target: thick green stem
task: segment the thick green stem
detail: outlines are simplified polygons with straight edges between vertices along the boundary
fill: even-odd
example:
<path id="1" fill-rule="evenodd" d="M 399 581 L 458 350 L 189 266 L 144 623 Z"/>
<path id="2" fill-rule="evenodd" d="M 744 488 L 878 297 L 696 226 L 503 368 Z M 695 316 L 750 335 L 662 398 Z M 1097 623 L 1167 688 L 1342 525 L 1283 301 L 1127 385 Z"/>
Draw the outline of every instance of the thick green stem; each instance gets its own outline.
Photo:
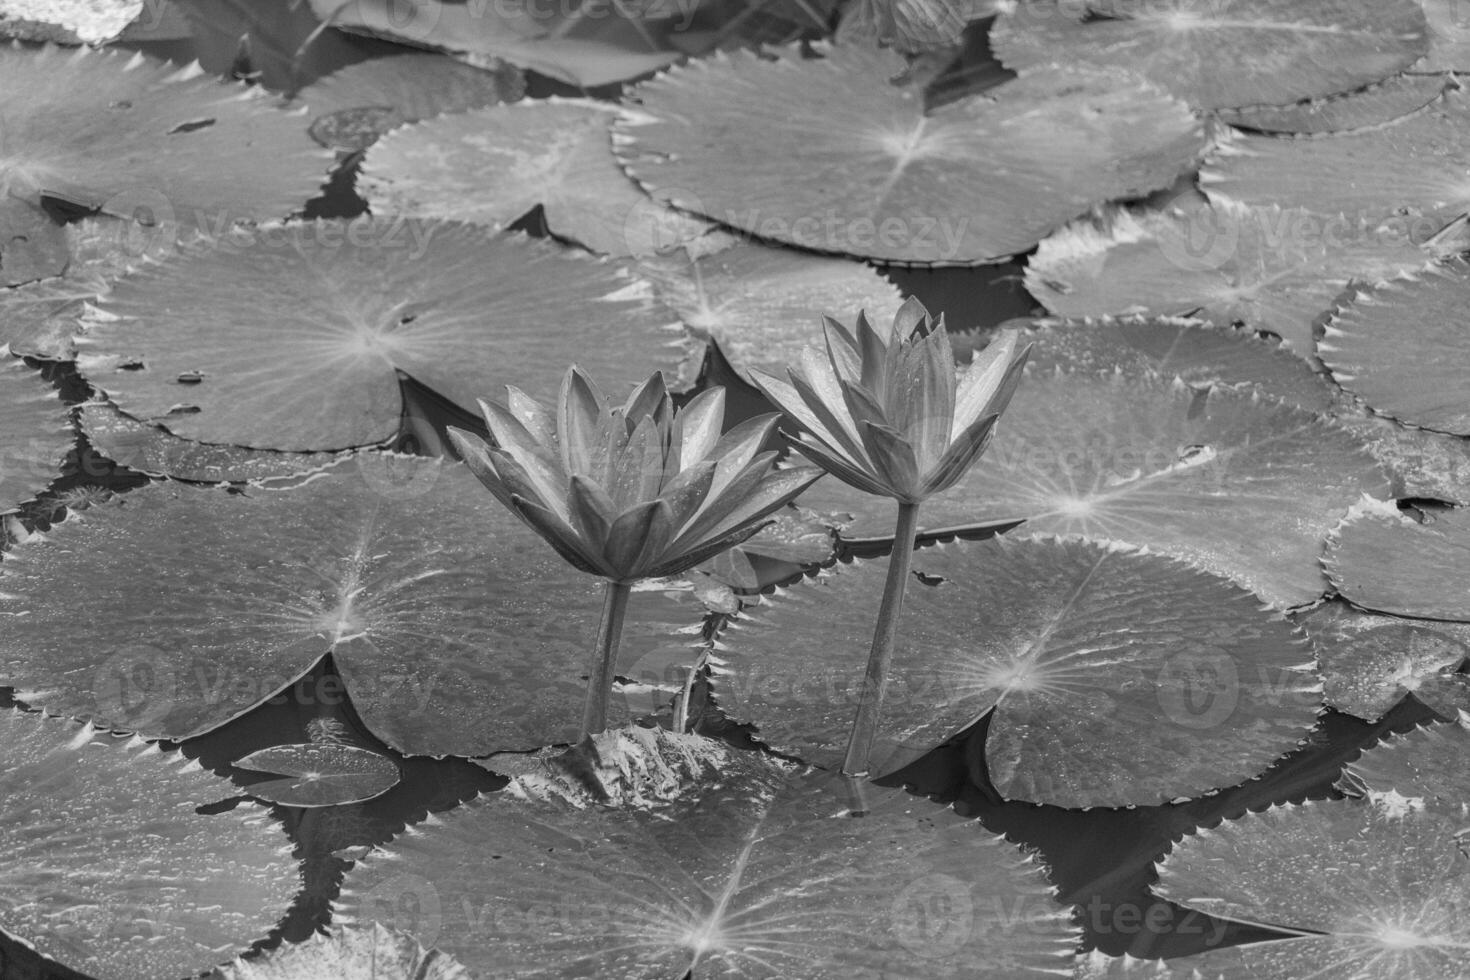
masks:
<path id="1" fill-rule="evenodd" d="M 888 680 L 903 599 L 909 576 L 918 523 L 919 503 L 899 502 L 893 547 L 869 656 L 864 683 L 854 721 L 842 770 L 847 775 L 866 776 L 869 770 L 869 758 L 875 738 Z"/>
<path id="2" fill-rule="evenodd" d="M 595 648 L 589 666 L 589 677 L 582 729 L 584 737 L 597 734 L 606 730 L 608 704 L 616 670 L 617 655 L 631 588 L 629 583 L 606 581 L 605 586 L 605 600 Z"/>

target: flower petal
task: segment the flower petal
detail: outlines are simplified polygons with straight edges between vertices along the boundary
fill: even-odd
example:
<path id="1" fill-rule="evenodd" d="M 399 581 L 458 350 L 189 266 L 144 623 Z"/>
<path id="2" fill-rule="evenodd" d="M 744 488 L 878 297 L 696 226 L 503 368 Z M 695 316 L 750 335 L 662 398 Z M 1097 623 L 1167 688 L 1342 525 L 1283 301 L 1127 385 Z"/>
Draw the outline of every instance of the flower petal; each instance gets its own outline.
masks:
<path id="1" fill-rule="evenodd" d="M 775 522 L 773 519 L 764 519 L 723 537 L 695 545 L 690 550 L 680 551 L 670 549 L 660 562 L 649 569 L 646 578 L 660 578 L 680 574 L 741 543 Z"/>
<path id="2" fill-rule="evenodd" d="M 830 439 L 821 438 L 814 428 L 811 433 L 829 446 L 832 450 L 859 460 L 864 458 L 863 446 L 844 393 L 847 387 L 832 379 L 833 388 L 830 394 L 822 392 L 812 385 L 809 376 L 793 371 L 790 375 L 792 384 L 821 422 L 824 429 L 836 438 Z M 816 354 L 808 348 L 803 353 L 803 360 L 807 354 Z"/>
<path id="3" fill-rule="evenodd" d="M 447 427 L 447 435 L 454 449 L 470 470 L 500 503 L 510 509 L 514 509 L 511 499 L 512 494 L 497 471 L 491 455 L 491 448 L 485 440 L 476 434 L 454 427 Z"/>
<path id="4" fill-rule="evenodd" d="M 893 323 L 894 332 L 898 339 L 907 340 L 916 335 L 925 336 L 930 332 L 931 326 L 929 314 L 925 306 L 915 296 L 910 296 L 904 302 L 895 315 Z"/>
<path id="5" fill-rule="evenodd" d="M 609 578 L 614 577 L 612 571 L 599 555 L 589 553 L 580 538 L 572 527 L 548 509 L 516 495 L 513 499 L 514 511 L 545 540 L 550 544 L 563 559 L 581 571 Z"/>
<path id="6" fill-rule="evenodd" d="M 572 476 L 569 484 L 568 499 L 570 523 L 580 536 L 588 552 L 603 553 L 613 523 L 619 514 L 612 499 L 603 488 L 583 476 Z"/>
<path id="7" fill-rule="evenodd" d="M 924 475 L 921 485 L 924 496 L 940 493 L 948 489 L 958 482 L 987 449 L 993 437 L 995 425 L 1000 416 L 992 414 L 976 422 L 954 439 L 935 467 Z"/>
<path id="8" fill-rule="evenodd" d="M 785 415 L 794 427 L 809 432 L 826 443 L 837 445 L 837 440 L 811 409 L 799 391 L 790 382 L 778 378 L 757 368 L 750 368 L 749 374 L 753 382 L 766 398 Z"/>
<path id="9" fill-rule="evenodd" d="M 537 442 L 549 447 L 557 443 L 556 423 L 550 412 L 540 403 L 515 386 L 506 385 L 507 397 L 507 406 L 510 412 Z"/>
<path id="10" fill-rule="evenodd" d="M 651 416 L 643 415 L 637 422 L 621 452 L 612 459 L 610 477 L 606 489 L 620 511 L 652 500 L 658 495 L 664 472 L 664 459 L 658 427 Z"/>
<path id="11" fill-rule="evenodd" d="M 642 502 L 623 512 L 613 523 L 603 550 L 604 562 L 615 572 L 616 580 L 625 581 L 645 577 L 647 568 L 655 565 L 671 539 L 673 528 L 669 506 L 664 500 L 650 500 Z"/>
<path id="12" fill-rule="evenodd" d="M 670 458 L 671 466 L 677 470 L 684 470 L 707 458 L 720 437 L 725 411 L 725 389 L 720 385 L 699 393 L 678 411 L 673 423 Z"/>
<path id="13" fill-rule="evenodd" d="M 666 422 L 672 414 L 672 410 L 662 372 L 656 372 L 634 389 L 627 398 L 622 409 L 622 414 L 630 431 L 645 416 Z"/>
<path id="14" fill-rule="evenodd" d="M 890 427 L 864 422 L 862 426 L 863 436 L 876 472 L 893 492 L 892 497 L 909 502 L 916 502 L 922 499 L 919 471 L 914 451 L 904 437 Z"/>
<path id="15" fill-rule="evenodd" d="M 886 404 L 886 364 L 888 356 L 888 344 L 875 328 L 871 326 L 864 313 L 860 312 L 858 316 L 857 337 L 862 362 L 861 379 L 862 386 L 872 393 L 878 404 Z"/>
<path id="16" fill-rule="evenodd" d="M 568 476 L 579 474 L 601 479 L 600 466 L 595 466 L 594 457 L 605 440 L 603 432 L 609 411 L 606 399 L 591 378 L 573 366 L 564 377 L 558 404 L 557 429 L 563 467 Z"/>
<path id="17" fill-rule="evenodd" d="M 689 468 L 681 471 L 660 490 L 659 498 L 666 501 L 670 506 L 673 524 L 676 530 L 682 529 L 704 504 L 710 493 L 718 465 L 714 460 L 702 460 Z"/>
<path id="18" fill-rule="evenodd" d="M 481 400 L 479 403 L 495 443 L 494 450 L 514 459 L 534 490 L 534 498 L 552 507 L 564 516 L 568 474 L 563 470 L 559 456 L 554 449 L 537 442 L 521 423 L 503 406 Z M 502 470 L 502 478 L 508 475 Z"/>
<path id="19" fill-rule="evenodd" d="M 862 362 L 858 346 L 853 336 L 846 327 L 834 318 L 824 315 L 822 319 L 824 339 L 828 359 L 837 378 L 855 381 L 861 378 Z"/>
<path id="20" fill-rule="evenodd" d="M 1030 344 L 1018 352 L 1020 333 L 1015 330 L 1004 330 L 999 333 L 984 350 L 976 354 L 969 369 L 959 383 L 951 433 L 951 438 L 988 414 L 1003 412 L 1019 382 L 1020 373 L 1031 350 Z"/>
<path id="21" fill-rule="evenodd" d="M 845 458 L 831 453 L 825 445 L 806 440 L 800 440 L 793 443 L 800 454 L 843 482 L 863 492 L 885 497 L 893 497 L 894 493 L 877 474 L 868 469 L 866 463 L 860 468 Z"/>
<path id="22" fill-rule="evenodd" d="M 760 521 L 775 511 L 791 502 L 825 474 L 817 467 L 795 467 L 767 473 L 754 488 L 742 496 L 737 507 L 729 512 L 715 527 L 704 530 L 700 537 L 708 541 L 722 538 Z"/>

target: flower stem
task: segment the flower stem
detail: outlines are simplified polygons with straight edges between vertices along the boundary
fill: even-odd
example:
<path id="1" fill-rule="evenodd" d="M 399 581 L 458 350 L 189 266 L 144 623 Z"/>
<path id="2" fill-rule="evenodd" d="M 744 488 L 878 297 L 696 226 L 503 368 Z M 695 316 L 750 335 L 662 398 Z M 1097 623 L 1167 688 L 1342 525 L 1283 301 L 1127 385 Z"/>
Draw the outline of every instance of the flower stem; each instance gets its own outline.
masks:
<path id="1" fill-rule="evenodd" d="M 893 546 L 862 689 L 842 769 L 843 774 L 865 777 L 869 770 L 869 758 L 875 738 L 887 684 L 903 599 L 909 576 L 919 516 L 919 504 L 899 501 Z"/>
<path id="2" fill-rule="evenodd" d="M 629 583 L 606 581 L 605 586 L 605 600 L 595 648 L 589 666 L 589 676 L 582 728 L 584 737 L 606 731 L 608 703 L 615 674 L 618 650 L 631 588 Z"/>

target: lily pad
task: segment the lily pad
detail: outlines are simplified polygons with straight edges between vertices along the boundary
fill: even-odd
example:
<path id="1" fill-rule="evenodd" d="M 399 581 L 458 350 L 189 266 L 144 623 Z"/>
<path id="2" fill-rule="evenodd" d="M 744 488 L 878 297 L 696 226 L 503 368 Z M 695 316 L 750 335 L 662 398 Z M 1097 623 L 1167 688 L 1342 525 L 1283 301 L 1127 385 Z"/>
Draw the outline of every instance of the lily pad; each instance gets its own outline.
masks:
<path id="1" fill-rule="evenodd" d="M 14 37 L 29 41 L 48 41 L 73 44 L 99 44 L 115 38 L 144 12 L 148 0 L 0 0 L 0 37 Z"/>
<path id="2" fill-rule="evenodd" d="M 537 397 L 555 392 L 567 362 L 574 361 L 614 394 L 678 359 L 674 315 L 648 297 L 649 288 L 625 271 L 522 236 L 494 236 L 473 225 L 395 217 L 263 226 L 239 237 L 195 242 L 173 261 L 150 266 L 116 284 L 93 317 L 77 367 L 127 414 L 193 440 L 288 451 L 334 450 L 383 442 L 398 431 L 402 409 L 400 372 L 468 410 L 511 382 Z"/>
<path id="3" fill-rule="evenodd" d="M 1412 67 L 1412 71 L 1470 71 L 1470 19 L 1466 18 L 1459 0 L 1421 0 L 1429 29 L 1429 52 Z"/>
<path id="4" fill-rule="evenodd" d="M 1463 817 L 1470 808 L 1470 726 L 1470 714 L 1462 714 L 1454 722 L 1423 727 L 1392 737 L 1365 751 L 1359 759 L 1348 766 L 1343 781 L 1343 787 L 1382 803 L 1386 807 L 1434 808 L 1453 816 Z"/>
<path id="5" fill-rule="evenodd" d="M 1201 387 L 1148 375 L 1029 370 L 984 457 L 954 488 L 925 501 L 920 516 L 925 527 L 949 527 L 1026 517 L 1028 532 L 1069 534 L 1146 546 L 1236 580 L 1282 609 L 1315 601 L 1328 587 L 1318 562 L 1328 533 L 1362 493 L 1383 493 L 1388 485 L 1376 462 L 1340 427 L 1306 411 L 1251 392 Z M 800 497 L 799 504 L 819 511 L 852 513 L 857 518 L 844 536 L 892 535 L 892 503 L 849 491 L 832 480 L 822 480 Z"/>
<path id="6" fill-rule="evenodd" d="M 155 737 L 182 739 L 215 729 L 291 685 L 329 652 L 360 719 L 384 742 L 406 755 L 479 755 L 573 740 L 585 687 L 582 678 L 602 610 L 600 581 L 574 570 L 486 492 L 461 465 L 403 456 L 371 466 L 364 457 L 340 464 L 293 489 L 229 491 L 156 483 L 55 526 L 42 542 L 10 551 L 0 565 L 6 642 L 0 661 L 0 679 L 28 704 Z M 682 646 L 692 664 L 703 653 L 679 632 L 699 607 L 685 594 L 646 589 L 634 593 L 621 653 L 627 665 L 656 650 Z M 76 642 L 78 619 L 105 625 L 95 645 Z M 629 718 L 621 699 L 614 699 L 614 724 Z"/>
<path id="7" fill-rule="evenodd" d="M 1368 502 L 1356 507 L 1332 534 L 1323 563 L 1335 589 L 1355 605 L 1375 611 L 1419 618 L 1470 622 L 1470 511 L 1448 510 L 1424 515 L 1422 523 L 1386 504 Z"/>
<path id="8" fill-rule="evenodd" d="M 1463 917 L 1470 898 L 1470 861 L 1455 844 L 1458 823 L 1422 812 L 1405 819 L 1364 804 L 1331 802 L 1278 807 L 1187 836 L 1160 865 L 1160 883 L 1154 888 L 1162 897 L 1212 915 L 1304 933 L 1299 938 L 1232 948 L 1207 954 L 1201 961 L 1201 974 L 1237 980 L 1312 976 L 1328 964 L 1340 976 L 1425 980 L 1449 980 L 1462 974 L 1464 961 Z M 1225 958 L 1229 966 L 1215 974 L 1215 958 Z"/>
<path id="9" fill-rule="evenodd" d="M 910 585 L 875 757 L 884 773 L 897 770 L 993 712 L 984 753 L 992 782 L 1007 799 L 1071 807 L 1150 805 L 1190 797 L 1249 779 L 1298 745 L 1315 723 L 1321 693 L 1305 638 L 1243 589 L 1172 559 L 1137 550 L 1015 536 L 920 549 L 913 561 L 924 582 Z M 727 715 L 757 724 L 759 739 L 811 763 L 840 765 L 859 691 L 875 606 L 888 563 L 862 563 L 782 591 L 732 624 L 721 637 L 711 690 Z"/>
<path id="10" fill-rule="evenodd" d="M 739 241 L 722 250 L 694 259 L 681 250 L 643 261 L 638 270 L 653 283 L 657 297 L 674 309 L 697 337 L 717 342 L 730 364 L 743 374 L 753 367 L 783 374 L 786 367 L 797 363 L 802 347 L 822 345 L 822 315 L 835 315 L 845 321 L 861 309 L 873 323 L 889 323 L 903 301 L 898 289 L 869 267 L 848 260 L 808 254 Z"/>
<path id="11" fill-rule="evenodd" d="M 211 976 L 211 980 L 320 980 L 326 976 L 337 980 L 472 980 L 470 973 L 455 959 L 437 950 L 426 950 L 411 936 L 375 924 L 367 929 L 336 929 L 329 935 L 315 933 L 302 942 L 287 944 L 266 952 L 256 959 L 237 959 Z"/>
<path id="12" fill-rule="evenodd" d="M 31 48 L 0 46 L 0 108 L 4 121 L 0 183 L 13 195 L 37 204 L 43 194 L 131 220 L 139 208 L 148 208 L 181 227 L 225 230 L 237 221 L 282 218 L 301 209 L 325 178 L 332 156 L 309 140 L 298 117 L 275 108 L 264 92 L 205 76 L 197 64 L 185 68 L 122 50 Z"/>
<path id="13" fill-rule="evenodd" d="M 1458 435 L 1470 435 L 1470 335 L 1459 314 L 1470 295 L 1470 263 L 1457 258 L 1438 265 L 1412 281 L 1384 283 L 1370 290 L 1360 289 L 1332 316 L 1318 345 L 1319 355 L 1342 386 L 1361 397 L 1373 410 L 1413 425 Z"/>
<path id="14" fill-rule="evenodd" d="M 1349 214 L 1358 222 L 1388 224 L 1399 238 L 1422 242 L 1470 206 L 1470 187 L 1459 176 L 1470 151 L 1470 93 L 1462 88 L 1399 120 L 1368 130 L 1309 139 L 1283 139 L 1271 136 L 1241 136 L 1218 145 L 1199 174 L 1199 184 L 1213 199 L 1224 198 L 1251 205 L 1299 208 L 1314 214 Z"/>
<path id="15" fill-rule="evenodd" d="M 742 52 L 672 70 L 632 90 L 629 109 L 614 129 L 614 147 L 625 167 L 657 199 L 764 238 L 814 249 L 894 262 L 939 265 L 973 265 L 1027 250 L 1057 226 L 1107 199 L 1141 195 L 1170 185 L 1202 148 L 1202 127 L 1183 104 L 1127 73 L 1039 69 L 987 92 L 925 114 L 921 91 L 888 83 L 906 68 L 901 55 L 863 46 L 822 47 L 820 59 L 806 59 L 789 47 L 769 58 Z"/>
<path id="16" fill-rule="evenodd" d="M 1225 203 L 1196 208 L 1147 211 L 1113 208 L 1094 219 L 1072 224 L 1043 241 L 1027 265 L 1026 288 L 1053 313 L 1070 317 L 1118 313 L 1191 314 L 1225 326 L 1236 324 L 1277 334 L 1294 352 L 1309 358 L 1313 351 L 1313 324 L 1352 279 L 1376 283 L 1429 268 L 1434 257 L 1416 242 L 1399 236 L 1396 226 L 1357 225 L 1346 215 L 1327 216 L 1277 207 L 1239 207 Z"/>
<path id="17" fill-rule="evenodd" d="M 231 764 L 238 769 L 279 775 L 285 778 L 250 783 L 247 787 L 251 795 L 273 802 L 293 807 L 317 807 L 363 802 L 385 793 L 399 782 L 399 766 L 390 759 L 378 753 L 354 746 L 329 742 L 312 742 L 273 746 L 250 753 Z"/>
<path id="18" fill-rule="evenodd" d="M 1376 415 L 1360 404 L 1350 407 L 1340 405 L 1333 418 L 1356 436 L 1392 477 L 1392 496 L 1399 498 L 1429 498 L 1470 506 L 1470 439 L 1404 425 L 1392 419 Z"/>
<path id="19" fill-rule="evenodd" d="M 1282 105 L 1304 99 L 1346 92 L 1398 73 L 1420 59 L 1428 49 L 1426 15 L 1415 0 L 1392 0 L 1367 6 L 1347 0 L 1180 0 L 1166 4 L 1141 4 L 1124 0 L 1088 0 L 1084 3 L 1037 0 L 1015 4 L 998 19 L 991 36 L 995 53 L 1009 69 L 1021 71 L 1039 64 L 1064 63 L 1100 68 L 1127 67 L 1195 106 L 1208 109 L 1258 105 Z"/>
<path id="20" fill-rule="evenodd" d="M 91 401 L 83 404 L 79 412 L 80 426 L 92 447 L 104 456 L 136 472 L 198 482 L 242 482 L 296 477 L 321 469 L 341 460 L 342 453 L 294 453 L 244 449 L 240 447 L 197 442 L 172 435 L 164 428 L 134 420 L 106 401 Z"/>
<path id="21" fill-rule="evenodd" d="M 1037 865 L 1002 838 L 920 797 L 816 774 L 794 774 L 749 753 L 723 780 L 702 782 L 659 810 L 577 809 L 495 793 L 418 825 L 357 863 L 347 876 L 333 919 L 355 925 L 395 922 L 488 975 L 549 978 L 583 976 L 622 980 L 801 977 L 805 980 L 869 980 L 921 972 L 937 980 L 973 976 L 977 962 L 996 980 L 1046 976 L 1067 969 L 1078 933 Z"/>
<path id="22" fill-rule="evenodd" d="M 6 348 L 0 345 L 0 513 L 10 512 L 46 488 L 60 473 L 62 463 L 74 443 L 66 412 L 55 390 L 22 362 L 9 356 Z"/>
<path id="23" fill-rule="evenodd" d="M 198 813 L 197 806 L 235 794 L 235 788 L 177 753 L 165 753 L 139 739 L 120 740 L 76 724 L 16 710 L 0 710 L 0 852 L 5 863 L 0 901 L 0 928 L 50 958 L 88 974 L 123 980 L 195 975 L 263 937 L 286 912 L 301 882 L 288 836 L 263 807 L 248 802 L 213 816 Z"/>
<path id="24" fill-rule="evenodd" d="M 366 60 L 341 68 L 300 91 L 294 100 L 309 107 L 310 133 L 319 144 L 338 150 L 362 150 L 394 127 L 448 113 L 456 113 L 502 102 L 512 102 L 524 96 L 526 83 L 523 72 L 507 64 L 488 69 L 476 67 L 439 54 L 412 53 Z"/>
<path id="25" fill-rule="evenodd" d="M 1460 709 L 1470 710 L 1470 676 L 1455 671 L 1470 658 L 1470 625 L 1414 620 L 1364 613 L 1341 604 L 1326 604 L 1304 615 L 1299 622 L 1313 642 L 1324 681 L 1325 701 L 1333 707 L 1374 722 L 1410 694 L 1445 717 L 1454 717 Z"/>
<path id="26" fill-rule="evenodd" d="M 67 253 L 64 231 L 39 205 L 18 198 L 0 199 L 0 287 L 8 288 L 59 275 L 66 265 Z"/>
<path id="27" fill-rule="evenodd" d="M 710 227 L 704 220 L 680 214 L 652 200 L 622 171 L 612 151 L 609 129 L 618 112 L 617 105 L 589 100 L 548 99 L 451 114 L 403 130 L 378 143 L 367 156 L 357 185 L 376 213 L 404 213 L 429 218 L 450 218 L 502 229 L 541 204 L 549 230 L 602 253 L 620 256 L 649 254 L 701 234 Z"/>
<path id="28" fill-rule="evenodd" d="M 1404 74 L 1395 76 L 1356 92 L 1284 106 L 1255 106 L 1220 111 L 1220 118 L 1234 126 L 1267 133 L 1317 134 L 1346 131 L 1380 125 L 1402 117 L 1431 103 L 1451 87 L 1459 87 L 1453 76 L 1442 74 Z"/>

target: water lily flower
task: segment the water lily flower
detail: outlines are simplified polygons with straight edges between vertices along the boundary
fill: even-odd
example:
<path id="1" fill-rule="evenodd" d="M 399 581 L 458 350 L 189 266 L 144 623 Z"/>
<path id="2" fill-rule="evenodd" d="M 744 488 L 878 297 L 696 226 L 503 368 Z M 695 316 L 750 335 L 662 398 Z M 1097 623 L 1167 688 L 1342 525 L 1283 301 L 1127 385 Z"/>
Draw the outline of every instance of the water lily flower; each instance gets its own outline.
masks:
<path id="1" fill-rule="evenodd" d="M 633 581 L 678 574 L 749 538 L 769 523 L 769 515 L 795 498 L 823 474 L 814 466 L 775 470 L 776 453 L 759 451 L 778 420 L 774 414 L 751 419 L 723 434 L 724 388 L 708 388 L 676 412 L 659 372 L 642 383 L 619 408 L 612 406 L 590 378 L 574 367 L 567 372 L 554 413 L 512 385 L 505 404 L 480 401 L 492 442 L 460 429 L 449 429 L 450 441 L 483 485 L 575 567 L 607 580 L 607 592 L 584 724 L 586 734 L 603 731 L 622 620 Z"/>
<path id="2" fill-rule="evenodd" d="M 1020 381 L 1031 346 L 1020 347 L 1019 331 L 1002 331 L 974 360 L 960 379 L 943 319 L 934 321 L 918 299 L 904 302 L 886 335 L 873 328 L 863 313 L 858 314 L 855 335 L 835 319 L 824 318 L 825 354 L 809 347 L 802 352 L 799 367 L 788 370 L 789 382 L 755 371 L 753 380 L 796 426 L 795 448 L 823 469 L 861 491 L 895 499 L 898 505 L 893 546 L 864 681 L 842 770 L 852 776 L 866 775 L 881 713 L 916 536 L 921 501 L 956 484 L 989 446 L 998 417 L 1008 405 Z"/>
<path id="3" fill-rule="evenodd" d="M 802 353 L 799 367 L 788 370 L 789 382 L 760 371 L 752 371 L 756 385 L 799 429 L 795 444 L 802 454 L 841 480 L 865 492 L 914 503 L 952 487 L 987 449 L 997 417 L 1005 410 L 1018 384 L 1031 345 L 1019 349 L 1019 330 L 1002 331 L 976 358 L 962 380 L 957 375 L 953 351 L 941 316 L 936 323 L 917 299 L 909 298 L 899 310 L 886 337 L 870 325 L 864 313 L 858 313 L 856 336 L 834 318 L 824 318 L 825 354 L 809 347 Z"/>

